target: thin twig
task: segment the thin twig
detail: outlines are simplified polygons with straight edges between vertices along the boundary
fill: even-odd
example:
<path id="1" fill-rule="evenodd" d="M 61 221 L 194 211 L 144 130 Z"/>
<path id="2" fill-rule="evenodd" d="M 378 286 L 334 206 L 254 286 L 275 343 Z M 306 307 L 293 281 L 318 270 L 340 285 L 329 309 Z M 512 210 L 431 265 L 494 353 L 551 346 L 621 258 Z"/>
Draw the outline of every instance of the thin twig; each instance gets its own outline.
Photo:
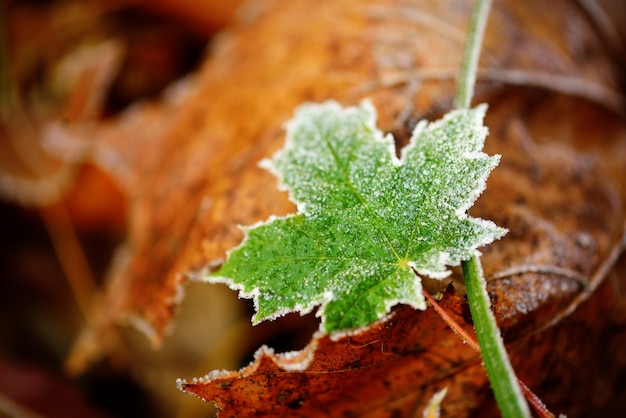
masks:
<path id="1" fill-rule="evenodd" d="M 80 310 L 84 317 L 88 319 L 92 298 L 95 296 L 97 287 L 90 268 L 69 215 L 65 206 L 61 202 L 57 205 L 40 211 L 47 230 L 71 291 Z"/>
<path id="2" fill-rule="evenodd" d="M 470 347 L 477 352 L 482 353 L 476 339 L 472 336 L 442 308 L 434 298 L 425 290 L 422 291 L 427 301 L 431 304 L 434 309 L 449 327 Z M 548 410 L 544 403 L 540 399 L 524 382 L 517 378 L 518 383 L 524 396 L 540 418 L 555 418 L 554 414 Z M 414 273 L 417 274 L 417 273 L 414 269 Z"/>
<path id="3" fill-rule="evenodd" d="M 472 336 L 459 324 L 450 316 L 446 310 L 442 308 L 436 300 L 431 296 L 429 292 L 423 289 L 423 293 L 426 299 L 432 306 L 437 313 L 450 327 L 457 335 L 475 351 L 479 353 L 481 352 L 480 348 L 476 339 Z M 413 270 L 416 275 L 419 274 L 414 270 Z"/>

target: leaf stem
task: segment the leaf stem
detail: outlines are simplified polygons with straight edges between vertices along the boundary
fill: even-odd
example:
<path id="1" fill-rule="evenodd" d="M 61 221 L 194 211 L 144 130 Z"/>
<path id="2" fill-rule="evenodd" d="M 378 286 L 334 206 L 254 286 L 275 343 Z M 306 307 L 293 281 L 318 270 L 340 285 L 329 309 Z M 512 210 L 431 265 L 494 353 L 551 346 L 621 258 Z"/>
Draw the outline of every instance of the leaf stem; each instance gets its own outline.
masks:
<path id="1" fill-rule="evenodd" d="M 490 300 L 486 290 L 486 282 L 483 276 L 482 267 L 478 255 L 474 255 L 470 260 L 462 262 L 469 305 L 484 363 L 495 397 L 504 418 L 530 417 L 530 412 L 517 379 L 511 365 L 493 313 L 490 308 Z"/>
<path id="2" fill-rule="evenodd" d="M 478 63 L 484 34 L 492 0 L 478 0 L 473 8 L 468 28 L 468 32 L 460 71 L 459 83 L 455 100 L 455 108 L 460 109 L 469 108 L 470 106 L 474 91 L 474 87 L 477 75 Z"/>
<path id="3" fill-rule="evenodd" d="M 468 260 L 462 263 L 469 305 L 484 363 L 494 394 L 502 415 L 506 418 L 529 417 L 530 413 L 528 405 L 523 396 L 522 391 L 511 365 L 493 313 L 490 308 L 490 303 L 479 257 L 476 253 Z M 492 0 L 476 0 L 471 14 L 461 67 L 455 102 L 456 109 L 468 109 L 472 100 L 482 42 L 491 6 Z"/>

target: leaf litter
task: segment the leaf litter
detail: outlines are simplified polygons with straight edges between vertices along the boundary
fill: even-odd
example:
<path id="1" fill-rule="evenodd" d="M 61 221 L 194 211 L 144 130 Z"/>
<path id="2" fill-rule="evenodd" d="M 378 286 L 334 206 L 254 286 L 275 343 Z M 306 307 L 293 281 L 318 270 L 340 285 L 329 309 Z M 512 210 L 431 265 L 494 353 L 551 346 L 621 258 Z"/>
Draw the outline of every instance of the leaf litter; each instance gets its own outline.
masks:
<path id="1" fill-rule="evenodd" d="M 313 9 L 298 1 L 274 7 L 235 28 L 209 59 L 201 77 L 193 83 L 193 93 L 175 104 L 135 107 L 132 120 L 123 117 L 101 134 L 109 152 L 126 165 L 104 164 L 121 182 L 141 186 L 131 194 L 133 211 L 127 261 L 114 270 L 97 320 L 90 327 L 92 345 L 77 345 L 75 354 L 87 362 L 109 345 L 101 343 L 131 314 L 144 318 L 151 327 L 154 342 L 161 341 L 175 310 L 175 295 L 185 280 L 183 274 L 224 256 L 225 251 L 242 240 L 236 225 L 258 222 L 272 214 L 287 215 L 294 207 L 273 188 L 271 176 L 255 167 L 255 162 L 272 154 L 281 143 L 278 126 L 299 102 L 335 98 L 345 104 L 357 103 L 366 93 L 380 110 L 380 129 L 393 132 L 400 144 L 407 138 L 416 117 L 434 119 L 451 104 L 451 77 L 437 75 L 458 67 L 459 44 L 414 22 L 409 25 L 395 2 L 371 2 L 380 8 L 356 8 L 353 2 L 336 1 Z M 604 94 L 590 95 L 588 91 L 618 91 L 623 71 L 605 51 L 602 39 L 582 11 L 568 2 L 559 2 L 540 14 L 527 12 L 533 7 L 507 1 L 497 2 L 486 34 L 484 71 L 477 90 L 480 100 L 490 104 L 488 153 L 504 155 L 499 169 L 490 177 L 490 184 L 471 214 L 492 219 L 512 232 L 484 251 L 484 264 L 496 310 L 517 362 L 524 365 L 522 378 L 533 387 L 546 387 L 550 405 L 564 405 L 567 410 L 590 411 L 591 405 L 572 404 L 572 399 L 589 399 L 589 380 L 613 386 L 621 357 L 604 338 L 614 324 L 615 293 L 604 277 L 622 277 L 615 272 L 603 273 L 601 268 L 622 240 L 624 216 L 624 122 L 605 110 Z M 490 403 L 478 374 L 470 366 L 449 377 L 457 386 L 475 382 L 478 395 L 469 399 L 462 414 L 451 397 L 441 407 L 460 417 L 479 406 L 488 415 Z M 457 1 L 442 4 L 402 3 L 405 7 L 462 29 L 467 17 Z M 539 73 L 603 88 L 573 92 L 534 80 Z M 538 295 L 547 281 L 555 291 L 522 315 L 515 300 Z M 533 336 L 534 331 L 570 303 L 575 303 L 572 315 L 554 327 Z M 527 82 L 517 82 L 492 76 L 496 69 L 522 70 Z M 575 300 L 591 279 L 600 285 L 584 300 Z M 402 72 L 402 82 L 388 86 L 383 81 Z M 551 392 L 549 383 L 558 377 L 564 390 Z M 614 368 L 595 362 L 595 358 L 614 358 Z M 580 29 L 566 37 L 561 28 L 572 25 Z M 233 124 L 231 115 L 246 109 L 246 115 Z M 180 147 L 182 139 L 208 145 Z M 285 39 L 290 39 L 289 53 L 279 53 Z M 597 414 L 605 401 L 597 399 L 592 411 Z M 527 28 L 542 28 L 542 37 L 529 33 Z M 404 82 L 420 85 L 412 95 Z M 299 33 L 322 33 L 326 36 L 293 36 Z M 383 36 L 391 26 L 398 36 Z M 194 161 L 186 171 L 179 168 L 187 161 Z M 427 310 L 410 321 L 427 318 Z M 556 291 L 566 282 L 566 294 Z M 419 68 L 407 76 L 405 69 Z M 580 51 L 597 51 L 592 56 Z M 120 167 L 129 167 L 131 176 Z"/>

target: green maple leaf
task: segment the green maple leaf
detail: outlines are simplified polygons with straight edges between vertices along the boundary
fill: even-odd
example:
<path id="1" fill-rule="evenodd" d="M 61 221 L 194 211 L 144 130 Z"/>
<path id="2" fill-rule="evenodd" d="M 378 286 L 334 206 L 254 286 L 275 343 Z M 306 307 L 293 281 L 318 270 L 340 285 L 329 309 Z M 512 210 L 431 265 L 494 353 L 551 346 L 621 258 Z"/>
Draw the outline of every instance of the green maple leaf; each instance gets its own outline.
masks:
<path id="1" fill-rule="evenodd" d="M 318 306 L 324 330 L 330 332 L 364 326 L 386 315 L 395 304 L 403 303 L 421 309 L 426 307 L 419 275 L 442 279 L 450 274 L 448 268 L 470 258 L 479 246 L 485 245 L 502 236 L 506 231 L 489 221 L 470 217 L 465 213 L 483 190 L 487 176 L 499 161 L 499 156 L 487 156 L 482 150 L 487 131 L 482 123 L 486 107 L 451 112 L 439 121 L 428 124 L 422 121 L 416 126 L 409 145 L 403 149 L 400 160 L 395 155 L 393 138 L 377 130 L 375 109 L 368 101 L 357 107 L 343 108 L 334 102 L 301 106 L 287 126 L 287 140 L 284 148 L 262 164 L 276 174 L 298 207 L 298 214 L 270 220 L 244 229 L 246 237 L 241 245 L 229 253 L 226 261 L 218 271 L 209 274 L 207 279 L 212 282 L 223 282 L 240 291 L 241 296 L 254 299 L 256 311 L 254 322 L 276 317 L 291 311 L 306 313 Z"/>

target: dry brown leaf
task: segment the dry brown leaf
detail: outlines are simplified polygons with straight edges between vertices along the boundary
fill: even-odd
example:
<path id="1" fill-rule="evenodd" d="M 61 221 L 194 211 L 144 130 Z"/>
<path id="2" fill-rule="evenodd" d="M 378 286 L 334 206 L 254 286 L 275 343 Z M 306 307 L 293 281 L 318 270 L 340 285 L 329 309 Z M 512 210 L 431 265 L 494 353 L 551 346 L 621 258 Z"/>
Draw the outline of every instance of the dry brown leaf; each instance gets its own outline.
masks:
<path id="1" fill-rule="evenodd" d="M 510 92 L 493 101 L 486 123 L 491 129 L 488 153 L 503 153 L 502 163 L 492 175 L 485 195 L 478 201 L 475 212 L 511 229 L 508 235 L 485 249 L 483 260 L 498 318 L 511 349 L 514 365 L 527 384 L 531 385 L 558 412 L 567 412 L 569 416 L 588 416 L 615 408 L 617 393 L 607 394 L 593 403 L 574 401 L 588 397 L 592 389 L 584 381 L 610 386 L 616 372 L 606 374 L 607 367 L 588 367 L 570 352 L 584 353 L 592 359 L 608 351 L 607 342 L 601 339 L 613 326 L 624 326 L 624 294 L 618 291 L 626 282 L 626 276 L 614 270 L 617 285 L 608 283 L 584 305 L 608 274 L 626 244 L 623 222 L 626 216 L 623 163 L 626 157 L 626 128 L 620 119 L 584 102 L 542 94 L 530 100 L 520 93 Z M 379 343 L 397 356 L 386 357 L 374 350 L 353 351 L 354 336 L 334 341 L 318 335 L 298 356 L 272 355 L 262 348 L 253 364 L 239 372 L 213 373 L 203 379 L 180 381 L 181 389 L 217 403 L 223 417 L 255 412 L 272 416 L 344 416 L 414 416 L 423 409 L 434 392 L 447 385 L 451 389 L 442 405 L 443 416 L 490 416 L 496 413 L 484 373 L 472 350 L 440 322 L 431 310 L 423 313 L 404 308 L 384 327 L 381 323 L 359 335 L 359 345 Z M 470 325 L 463 299 L 454 294 L 444 296 L 444 308 L 457 314 L 457 321 Z M 310 366 L 293 370 L 307 355 L 315 358 Z M 434 362 L 429 356 L 441 357 L 441 348 L 449 361 Z M 557 113 L 548 125 L 542 117 L 551 111 Z M 423 351 L 421 357 L 410 350 L 418 345 Z M 575 310 L 577 314 L 561 321 Z M 384 387 L 388 381 L 399 383 Z"/>
<path id="2" fill-rule="evenodd" d="M 378 322 L 360 333 L 334 341 L 319 331 L 304 350 L 295 353 L 275 354 L 268 347 L 263 347 L 255 354 L 255 363 L 238 372 L 215 372 L 204 378 L 178 382 L 182 389 L 208 400 L 215 400 L 222 416 L 346 416 L 411 416 L 423 410 L 434 393 L 451 382 L 444 404 L 453 404 L 459 412 L 467 410 L 485 396 L 486 375 L 482 371 L 478 354 L 462 344 L 431 308 L 419 313 L 406 305 L 394 310 L 391 318 Z M 467 302 L 452 291 L 446 295 L 440 304 L 461 322 Z"/>
<path id="3" fill-rule="evenodd" d="M 432 118 L 450 108 L 470 2 L 347 1 L 317 3 L 301 0 L 285 3 L 257 2 L 243 14 L 246 19 L 219 40 L 198 76 L 183 89 L 174 91 L 167 102 L 133 110 L 101 132 L 106 145 L 99 150 L 99 163 L 115 174 L 131 196 L 130 234 L 123 261 L 117 263 L 104 298 L 74 354 L 74 366 L 80 368 L 105 349 L 115 327 L 136 317 L 156 344 L 163 338 L 180 297 L 186 274 L 220 258 L 243 238 L 236 224 L 250 224 L 295 210 L 283 194 L 276 190 L 274 179 L 255 164 L 282 144 L 281 125 L 300 102 L 333 98 L 349 105 L 368 95 L 379 108 L 381 129 L 394 132 L 402 143 L 417 118 Z M 476 100 L 489 101 L 487 152 L 503 154 L 501 165 L 492 175 L 485 194 L 474 209 L 475 215 L 487 217 L 512 230 L 506 238 L 486 249 L 483 260 L 499 319 L 509 340 L 518 342 L 513 357 L 529 350 L 539 337 L 528 337 L 577 309 L 600 286 L 623 247 L 626 190 L 623 167 L 626 156 L 626 129 L 621 114 L 624 102 L 619 93 L 623 73 L 610 53 L 621 48 L 596 16 L 574 1 L 517 3 L 512 1 L 495 2 L 487 31 Z M 443 406 L 456 405 L 457 381 L 481 388 L 461 409 L 470 412 L 489 392 L 479 364 L 468 360 L 469 354 L 459 354 L 467 370 L 449 375 L 450 391 Z M 418 385 L 405 392 L 410 400 L 399 409 L 410 412 L 436 389 Z M 398 328 L 425 327 L 426 312 L 400 323 L 401 313 L 392 319 Z M 557 330 L 538 334 L 547 348 L 559 342 Z M 614 2 L 605 17 L 618 21 L 623 11 Z M 587 303 L 584 312 L 601 312 L 610 304 Z M 578 331 L 564 326 L 573 343 L 585 341 Z M 532 357 L 537 363 L 545 358 L 545 348 L 538 348 Z M 380 390 L 381 408 L 395 395 Z M 274 367 L 266 354 L 255 367 Z M 307 350 L 316 345 L 331 343 L 317 336 Z M 380 325 L 364 334 L 376 339 Z M 287 380 L 307 375 L 280 373 Z M 439 350 L 438 345 L 421 343 L 427 350 Z M 298 400 L 290 394 L 282 405 Z"/>

